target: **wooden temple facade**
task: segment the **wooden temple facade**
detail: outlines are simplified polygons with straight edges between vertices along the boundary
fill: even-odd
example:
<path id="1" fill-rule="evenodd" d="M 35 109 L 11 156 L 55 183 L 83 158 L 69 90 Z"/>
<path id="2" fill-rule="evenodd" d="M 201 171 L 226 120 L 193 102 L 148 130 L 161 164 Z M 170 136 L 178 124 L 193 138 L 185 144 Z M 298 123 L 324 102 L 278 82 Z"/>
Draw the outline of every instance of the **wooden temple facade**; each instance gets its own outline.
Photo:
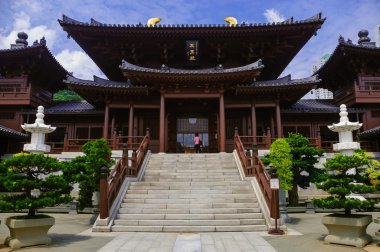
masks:
<path id="1" fill-rule="evenodd" d="M 342 92 L 351 85 L 358 86 L 357 80 L 368 80 L 373 86 L 379 77 L 379 48 L 341 43 L 324 67 L 316 75 L 301 79 L 293 79 L 289 76 L 279 77 L 285 68 L 307 42 L 321 27 L 325 19 L 319 14 L 308 19 L 296 21 L 292 18 L 280 23 L 262 24 L 243 24 L 231 27 L 226 25 L 160 25 L 153 27 L 141 25 L 123 25 L 105 24 L 92 19 L 88 24 L 64 16 L 59 22 L 65 32 L 76 41 L 101 69 L 108 79 L 96 77 L 91 81 L 77 78 L 63 69 L 50 53 L 43 40 L 27 47 L 26 38 L 22 33 L 13 49 L 0 50 L 0 125 L 11 133 L 0 130 L 0 139 L 6 144 L 1 153 L 10 152 L 28 136 L 21 133 L 21 123 L 34 121 L 35 106 L 42 105 L 46 107 L 46 122 L 57 127 L 56 131 L 49 135 L 47 141 L 51 143 L 54 151 L 77 151 L 86 140 L 104 137 L 114 149 L 121 149 L 131 138 L 144 135 L 148 127 L 151 140 L 152 152 L 183 152 L 192 151 L 194 134 L 198 133 L 202 139 L 205 152 L 229 152 L 233 150 L 233 138 L 236 127 L 241 136 L 245 136 L 263 148 L 267 148 L 273 139 L 285 136 L 290 132 L 298 132 L 309 138 L 317 145 L 328 148 L 337 140 L 337 136 L 329 132 L 326 126 L 339 120 L 338 107 L 343 101 L 349 106 L 350 120 L 364 122 L 364 130 L 370 130 L 380 124 L 371 114 L 380 104 L 378 98 L 373 97 L 374 88 L 369 91 L 351 94 Z M 311 89 L 318 86 L 324 86 L 331 89 L 337 94 L 335 100 L 299 100 Z M 85 101 L 52 102 L 52 92 L 68 87 L 83 97 Z M 344 62 L 348 48 L 340 51 L 340 47 L 358 48 L 348 65 L 353 64 L 351 68 L 340 68 L 340 61 Z M 337 73 L 344 75 L 348 70 L 352 71 L 352 77 L 333 79 Z M 377 143 L 371 141 L 372 148 L 377 148 Z"/>

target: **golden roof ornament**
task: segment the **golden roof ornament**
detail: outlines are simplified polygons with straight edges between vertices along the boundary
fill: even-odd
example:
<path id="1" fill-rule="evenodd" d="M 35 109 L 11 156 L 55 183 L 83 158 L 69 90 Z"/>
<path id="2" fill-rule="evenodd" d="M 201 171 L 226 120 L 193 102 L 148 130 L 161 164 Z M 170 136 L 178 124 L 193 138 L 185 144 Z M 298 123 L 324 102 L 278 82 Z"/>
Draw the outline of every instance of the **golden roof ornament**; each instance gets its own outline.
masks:
<path id="1" fill-rule="evenodd" d="M 230 27 L 237 26 L 238 23 L 236 18 L 232 17 L 227 17 L 223 19 L 225 20 L 223 21 L 226 21 Z"/>
<path id="2" fill-rule="evenodd" d="M 159 23 L 161 20 L 161 18 L 157 17 L 152 17 L 154 18 L 150 18 L 147 22 L 147 26 L 150 27 L 155 27 L 157 23 Z"/>

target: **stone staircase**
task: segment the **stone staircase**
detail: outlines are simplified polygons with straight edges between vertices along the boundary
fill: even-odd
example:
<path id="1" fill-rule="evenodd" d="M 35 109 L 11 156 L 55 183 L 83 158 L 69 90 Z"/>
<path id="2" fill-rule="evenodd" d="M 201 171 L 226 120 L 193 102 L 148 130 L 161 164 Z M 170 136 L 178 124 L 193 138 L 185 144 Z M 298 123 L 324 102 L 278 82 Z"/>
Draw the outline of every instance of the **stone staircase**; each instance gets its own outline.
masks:
<path id="1" fill-rule="evenodd" d="M 144 181 L 138 182 L 132 182 L 125 197 L 112 227 L 112 231 L 172 232 L 204 232 L 227 231 L 261 231 L 268 230 L 255 195 L 249 181 L 242 181 L 232 154 L 222 154 L 152 154 L 144 175 Z"/>

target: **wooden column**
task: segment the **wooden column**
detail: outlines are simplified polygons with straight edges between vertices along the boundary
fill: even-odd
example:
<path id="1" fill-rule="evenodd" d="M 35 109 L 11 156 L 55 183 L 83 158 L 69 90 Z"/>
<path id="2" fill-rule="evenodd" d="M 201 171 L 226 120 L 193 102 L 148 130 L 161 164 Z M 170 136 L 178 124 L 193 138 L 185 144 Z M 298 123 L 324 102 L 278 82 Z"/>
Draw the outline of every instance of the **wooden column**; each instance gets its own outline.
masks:
<path id="1" fill-rule="evenodd" d="M 128 131 L 128 137 L 132 137 L 133 135 L 133 131 L 134 123 L 133 125 L 134 111 L 134 107 L 131 103 L 129 111 Z"/>
<path id="2" fill-rule="evenodd" d="M 114 135 L 115 129 L 115 117 L 113 114 L 111 121 L 111 129 L 110 133 L 111 137 Z"/>
<path id="3" fill-rule="evenodd" d="M 282 126 L 281 121 L 280 106 L 279 102 L 276 102 L 276 120 L 277 134 L 277 138 L 281 138 L 283 137 L 282 134 Z"/>
<path id="4" fill-rule="evenodd" d="M 160 112 L 159 137 L 159 152 L 165 152 L 165 97 L 163 92 L 161 92 L 160 103 Z"/>
<path id="5" fill-rule="evenodd" d="M 257 139 L 256 140 L 257 132 L 257 128 L 256 113 L 256 109 L 254 104 L 252 104 L 251 109 L 251 132 L 253 139 L 253 143 L 256 143 Z"/>
<path id="6" fill-rule="evenodd" d="M 132 149 L 133 138 L 132 138 L 134 134 L 133 135 L 134 119 L 134 108 L 132 103 L 130 106 L 129 113 L 128 130 L 128 148 L 131 149 Z"/>
<path id="7" fill-rule="evenodd" d="M 219 109 L 220 127 L 220 134 L 219 132 L 220 138 L 220 152 L 225 152 L 226 137 L 225 126 L 225 116 L 224 99 L 224 95 L 225 94 L 221 93 L 219 99 Z"/>
<path id="8" fill-rule="evenodd" d="M 109 119 L 109 104 L 107 101 L 105 107 L 104 119 L 103 136 L 104 139 L 108 139 L 108 135 Z"/>

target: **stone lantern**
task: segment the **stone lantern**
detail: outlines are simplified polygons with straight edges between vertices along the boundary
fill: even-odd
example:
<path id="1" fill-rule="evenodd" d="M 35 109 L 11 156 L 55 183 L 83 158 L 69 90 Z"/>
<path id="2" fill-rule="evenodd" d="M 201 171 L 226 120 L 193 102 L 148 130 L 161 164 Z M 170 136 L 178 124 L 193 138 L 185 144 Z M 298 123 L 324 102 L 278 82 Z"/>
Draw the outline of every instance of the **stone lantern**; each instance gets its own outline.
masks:
<path id="1" fill-rule="evenodd" d="M 50 146 L 45 144 L 45 134 L 55 131 L 56 127 L 52 127 L 49 125 L 44 124 L 44 107 L 42 106 L 38 106 L 35 123 L 31 124 L 25 124 L 21 126 L 25 131 L 30 132 L 31 132 L 31 143 L 29 144 L 24 144 L 23 150 L 26 152 L 29 152 L 33 154 L 41 154 L 50 152 L 51 147 Z"/>
<path id="2" fill-rule="evenodd" d="M 347 116 L 348 114 L 347 109 L 345 104 L 341 104 L 343 105 L 340 105 L 340 122 L 327 127 L 334 132 L 338 132 L 339 136 L 339 143 L 334 144 L 333 146 L 333 150 L 338 152 L 339 151 L 343 155 L 352 155 L 354 154 L 354 150 L 359 149 L 360 149 L 360 143 L 358 142 L 354 142 L 353 140 L 352 131 L 357 130 L 362 126 L 362 123 L 356 122 L 350 122 Z"/>

